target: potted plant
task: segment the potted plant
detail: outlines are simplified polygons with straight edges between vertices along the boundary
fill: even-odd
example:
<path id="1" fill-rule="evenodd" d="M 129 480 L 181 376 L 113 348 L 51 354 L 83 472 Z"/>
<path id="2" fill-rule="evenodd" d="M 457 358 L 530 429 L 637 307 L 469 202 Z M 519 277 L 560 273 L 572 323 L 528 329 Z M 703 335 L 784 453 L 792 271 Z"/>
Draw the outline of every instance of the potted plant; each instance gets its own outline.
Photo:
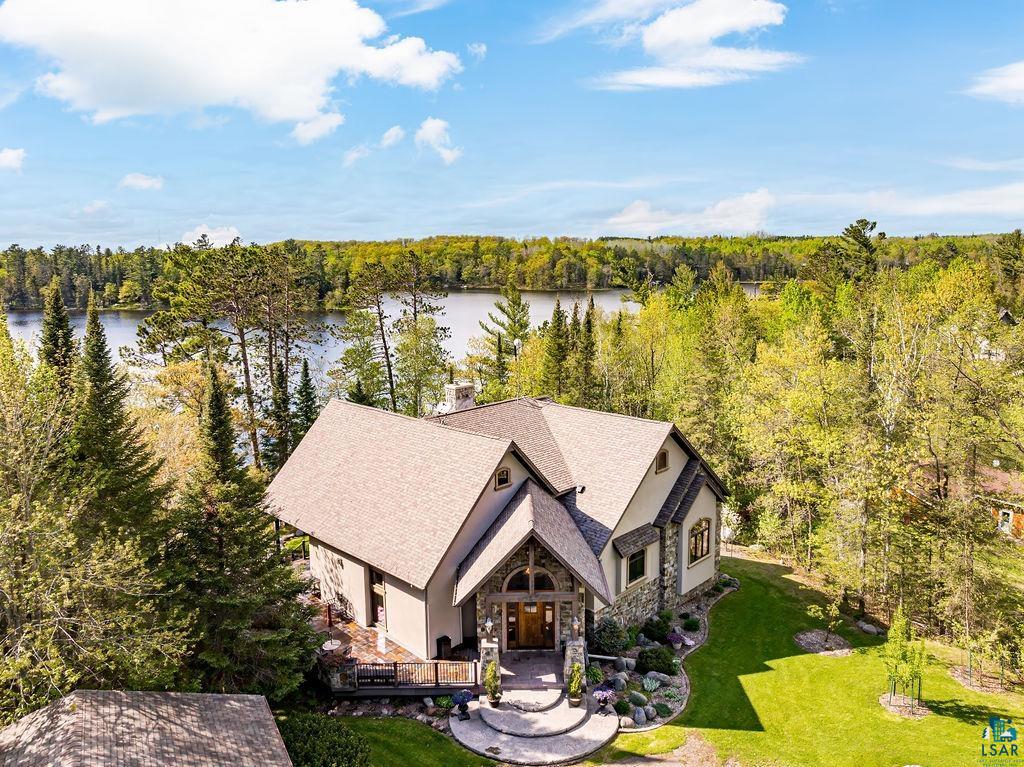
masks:
<path id="1" fill-rule="evenodd" d="M 609 688 L 602 686 L 594 691 L 593 696 L 598 704 L 598 713 L 605 715 L 608 713 L 607 707 L 614 704 L 616 697 L 614 692 Z"/>
<path id="2" fill-rule="evenodd" d="M 468 712 L 468 705 L 472 698 L 472 693 L 468 690 L 463 689 L 456 693 L 452 697 L 453 702 L 459 711 L 459 720 L 467 720 L 470 718 Z"/>
<path id="3" fill-rule="evenodd" d="M 484 677 L 484 686 L 489 704 L 493 707 L 497 707 L 501 699 L 502 693 L 501 687 L 500 670 L 497 662 L 492 660 L 488 664 L 485 670 Z"/>
<path id="4" fill-rule="evenodd" d="M 574 662 L 570 670 L 568 685 L 568 697 L 570 706 L 577 707 L 581 704 L 584 684 L 583 681 L 583 672 L 582 665 L 578 662 Z"/>
<path id="5" fill-rule="evenodd" d="M 680 650 L 684 639 L 684 638 L 680 633 L 672 632 L 667 635 L 666 639 L 670 643 L 674 650 Z"/>

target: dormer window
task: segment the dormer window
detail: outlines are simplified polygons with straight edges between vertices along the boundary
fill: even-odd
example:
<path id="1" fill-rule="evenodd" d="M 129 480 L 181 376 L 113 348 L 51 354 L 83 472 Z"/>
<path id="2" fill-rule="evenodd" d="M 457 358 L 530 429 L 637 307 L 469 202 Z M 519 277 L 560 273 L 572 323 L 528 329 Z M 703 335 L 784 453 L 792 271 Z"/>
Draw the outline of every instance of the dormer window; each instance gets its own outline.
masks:
<path id="1" fill-rule="evenodd" d="M 668 451 L 663 449 L 657 455 L 655 462 L 655 472 L 660 473 L 666 471 L 669 467 L 669 460 Z"/>
<path id="2" fill-rule="evenodd" d="M 508 487 L 512 484 L 511 471 L 508 467 L 503 467 L 498 469 L 495 473 L 494 490 L 500 490 Z"/>

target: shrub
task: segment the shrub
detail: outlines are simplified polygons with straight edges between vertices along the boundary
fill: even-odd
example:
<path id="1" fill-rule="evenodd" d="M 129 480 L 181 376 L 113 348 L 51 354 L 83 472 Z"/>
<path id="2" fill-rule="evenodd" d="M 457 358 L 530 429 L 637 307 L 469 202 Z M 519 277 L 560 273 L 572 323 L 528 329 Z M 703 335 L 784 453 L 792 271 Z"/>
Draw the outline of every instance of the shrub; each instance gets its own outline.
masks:
<path id="1" fill-rule="evenodd" d="M 671 708 L 664 703 L 658 702 L 654 704 L 655 710 L 659 717 L 664 718 L 670 716 L 672 712 Z"/>
<path id="2" fill-rule="evenodd" d="M 444 711 L 448 711 L 452 709 L 454 705 L 454 702 L 451 696 L 444 695 L 436 698 L 434 702 L 437 707 L 438 708 Z"/>
<path id="3" fill-rule="evenodd" d="M 658 618 L 650 618 L 643 625 L 642 632 L 648 639 L 663 643 L 666 641 L 666 637 L 671 629 L 669 622 Z"/>
<path id="4" fill-rule="evenodd" d="M 588 683 L 595 686 L 601 684 L 605 679 L 605 674 L 599 665 L 593 664 L 588 666 L 586 672 L 586 676 Z"/>
<path id="5" fill-rule="evenodd" d="M 582 665 L 578 662 L 574 662 L 570 670 L 568 685 L 568 691 L 569 697 L 574 699 L 582 697 L 583 689 L 583 670 Z"/>
<path id="6" fill-rule="evenodd" d="M 501 693 L 501 688 L 500 671 L 496 661 L 490 661 L 486 668 L 484 676 L 484 688 L 489 698 L 493 699 L 498 697 Z"/>
<path id="7" fill-rule="evenodd" d="M 661 694 L 665 699 L 675 701 L 679 701 L 683 699 L 683 695 L 675 688 L 671 687 L 667 687 Z"/>
<path id="8" fill-rule="evenodd" d="M 659 612 L 658 615 L 658 619 L 663 622 L 667 623 L 671 622 L 673 618 L 673 614 L 671 610 L 666 609 Z"/>
<path id="9" fill-rule="evenodd" d="M 652 693 L 658 689 L 661 685 L 661 684 L 657 679 L 649 678 L 644 677 L 642 684 L 644 690 L 649 693 Z"/>
<path id="10" fill-rule="evenodd" d="M 592 630 L 591 641 L 592 646 L 599 654 L 618 655 L 627 648 L 629 639 L 626 633 L 617 621 L 609 617 L 603 617 Z"/>
<path id="11" fill-rule="evenodd" d="M 697 618 L 687 618 L 684 622 L 682 627 L 686 631 L 698 631 L 700 628 L 700 620 Z"/>
<path id="12" fill-rule="evenodd" d="M 614 704 L 613 707 L 617 714 L 621 716 L 631 715 L 632 711 L 632 706 L 627 699 L 617 699 Z"/>
<path id="13" fill-rule="evenodd" d="M 626 649 L 636 646 L 637 638 L 641 630 L 640 626 L 634 626 L 636 625 L 626 628 L 627 641 Z"/>
<path id="14" fill-rule="evenodd" d="M 650 648 L 641 650 L 637 658 L 636 671 L 642 675 L 650 671 L 654 671 L 672 676 L 676 673 L 675 656 L 672 650 L 666 647 Z"/>
<path id="15" fill-rule="evenodd" d="M 294 767 L 370 767 L 369 745 L 362 736 L 350 730 L 342 720 L 320 713 L 303 712 L 291 714 L 277 722 L 278 727 Z"/>
<path id="16" fill-rule="evenodd" d="M 691 615 L 689 612 L 685 611 L 679 613 L 679 617 L 684 620 L 689 619 Z"/>
<path id="17" fill-rule="evenodd" d="M 724 586 L 720 583 L 716 583 L 712 588 L 712 591 L 717 594 L 721 594 L 724 590 Z"/>

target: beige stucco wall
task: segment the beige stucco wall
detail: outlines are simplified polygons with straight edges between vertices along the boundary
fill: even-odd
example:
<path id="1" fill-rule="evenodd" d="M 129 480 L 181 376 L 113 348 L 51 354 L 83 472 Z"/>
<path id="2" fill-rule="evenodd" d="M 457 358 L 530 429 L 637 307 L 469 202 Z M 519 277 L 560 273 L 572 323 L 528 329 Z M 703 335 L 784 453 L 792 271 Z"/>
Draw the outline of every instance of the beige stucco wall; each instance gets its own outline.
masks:
<path id="1" fill-rule="evenodd" d="M 433 647 L 427 644 L 425 631 L 426 619 L 425 592 L 385 573 L 385 603 L 387 627 L 387 636 L 422 658 L 430 658 L 434 653 Z"/>
<path id="2" fill-rule="evenodd" d="M 369 610 L 368 569 L 364 563 L 341 552 L 316 539 L 311 537 L 310 542 L 310 572 L 320 580 L 323 598 L 338 605 L 359 624 L 366 625 Z"/>
<path id="3" fill-rule="evenodd" d="M 463 640 L 462 608 L 453 606 L 453 600 L 457 568 L 490 525 L 511 499 L 528 475 L 526 468 L 509 451 L 500 464 L 511 469 L 512 486 L 495 492 L 492 476 L 453 542 L 427 587 L 427 644 L 430 650 L 429 658 L 436 654 L 436 639 L 443 636 L 450 637 L 454 646 Z"/>
<path id="4" fill-rule="evenodd" d="M 666 471 L 656 473 L 653 461 L 632 499 L 601 554 L 600 561 L 613 596 L 626 591 L 627 573 L 627 561 L 618 555 L 611 543 L 613 539 L 647 523 L 653 522 L 665 501 L 686 461 L 685 453 L 672 437 L 668 437 L 662 447 L 669 451 L 669 465 Z M 629 587 L 631 591 L 649 583 L 658 581 L 660 568 L 658 543 L 647 546 L 647 573 L 645 579 Z M 595 608 L 599 610 L 603 606 L 600 600 L 595 600 Z"/>
<path id="5" fill-rule="evenodd" d="M 705 485 L 700 491 L 693 505 L 681 525 L 678 549 L 679 560 L 678 565 L 679 581 L 676 592 L 683 595 L 716 575 L 716 552 L 718 536 L 718 523 L 717 500 L 713 492 Z M 692 526 L 704 517 L 711 519 L 711 550 L 709 555 L 692 566 L 688 565 L 689 535 Z"/>

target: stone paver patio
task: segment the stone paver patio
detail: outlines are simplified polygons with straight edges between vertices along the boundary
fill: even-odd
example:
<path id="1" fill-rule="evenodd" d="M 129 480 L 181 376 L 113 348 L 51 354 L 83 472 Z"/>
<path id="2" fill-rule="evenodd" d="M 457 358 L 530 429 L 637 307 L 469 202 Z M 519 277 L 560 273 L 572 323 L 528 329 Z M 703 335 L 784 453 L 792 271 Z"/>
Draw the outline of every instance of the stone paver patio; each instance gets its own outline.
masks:
<path id="1" fill-rule="evenodd" d="M 329 632 L 332 639 L 338 639 L 341 643 L 340 651 L 351 647 L 351 655 L 360 662 L 369 663 L 402 662 L 418 662 L 423 660 L 408 650 L 387 638 L 383 632 L 376 629 L 363 627 L 349 619 L 333 615 L 330 627 L 328 623 L 328 613 L 326 604 L 314 598 L 309 598 L 310 603 L 318 609 L 318 614 L 313 618 L 312 625 L 317 632 Z"/>
<path id="2" fill-rule="evenodd" d="M 501 656 L 502 687 L 507 690 L 522 689 L 532 689 L 539 690 L 563 687 L 562 658 L 557 652 L 505 652 Z"/>

